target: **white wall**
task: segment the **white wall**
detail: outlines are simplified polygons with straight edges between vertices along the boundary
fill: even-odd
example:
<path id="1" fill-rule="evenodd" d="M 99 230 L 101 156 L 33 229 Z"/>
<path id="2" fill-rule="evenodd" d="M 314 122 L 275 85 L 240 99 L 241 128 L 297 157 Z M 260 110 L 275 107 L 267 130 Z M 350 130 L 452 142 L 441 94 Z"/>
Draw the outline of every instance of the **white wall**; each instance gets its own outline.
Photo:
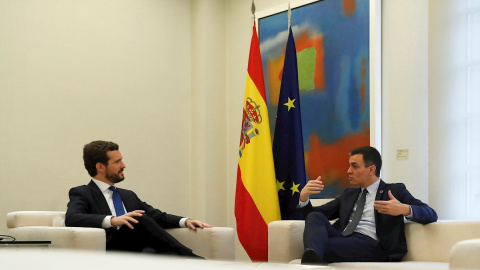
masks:
<path id="1" fill-rule="evenodd" d="M 468 216 L 467 209 L 472 206 L 479 213 L 478 206 L 469 205 L 474 201 L 467 202 L 468 194 L 473 191 L 467 189 L 467 124 L 466 120 L 467 108 L 467 72 L 466 68 L 467 58 L 467 0 L 445 0 L 441 1 L 430 1 L 430 28 L 429 75 L 430 79 L 429 136 L 430 150 L 429 154 L 431 202 L 441 214 L 444 219 L 463 219 Z M 475 155 L 479 154 L 475 150 Z M 478 182 L 477 178 L 473 181 Z"/>
<path id="2" fill-rule="evenodd" d="M 226 88 L 227 74 L 226 66 L 227 62 L 226 55 L 226 2 L 222 0 L 197 0 L 191 2 L 191 38 L 192 56 L 191 60 L 192 70 L 191 85 L 192 89 L 191 116 L 192 120 L 191 139 L 191 156 L 190 160 L 192 165 L 191 176 L 192 186 L 191 209 L 194 216 L 203 219 L 216 226 L 227 226 L 227 215 L 232 211 L 227 202 L 227 185 L 226 176 L 227 172 L 226 161 L 227 152 L 225 150 L 227 146 L 226 138 L 226 97 L 228 92 Z"/>
<path id="3" fill-rule="evenodd" d="M 0 234 L 5 228 L 5 216 L 7 212 L 21 210 L 65 210 L 68 199 L 67 193 L 70 187 L 88 183 L 89 177 L 83 166 L 82 146 L 96 138 L 118 142 L 126 163 L 126 179 L 120 186 L 134 189 L 141 198 L 165 211 L 191 216 L 191 186 L 190 143 L 191 139 L 190 38 L 190 1 L 184 0 L 169 1 L 149 0 L 87 0 L 83 1 L 47 0 L 1 0 L 0 8 Z"/>
<path id="4" fill-rule="evenodd" d="M 383 159 L 382 178 L 388 182 L 403 182 L 414 196 L 428 203 L 428 0 L 389 0 L 382 2 L 382 155 Z M 396 154 L 399 149 L 408 149 L 409 155 L 407 160 L 397 159 Z"/>

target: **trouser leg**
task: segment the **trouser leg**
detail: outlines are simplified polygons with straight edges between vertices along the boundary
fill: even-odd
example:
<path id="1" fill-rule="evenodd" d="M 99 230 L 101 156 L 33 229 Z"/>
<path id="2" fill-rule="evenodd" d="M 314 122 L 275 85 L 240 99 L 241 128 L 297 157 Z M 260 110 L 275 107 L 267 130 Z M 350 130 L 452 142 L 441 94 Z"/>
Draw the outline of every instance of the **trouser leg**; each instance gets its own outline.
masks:
<path id="1" fill-rule="evenodd" d="M 107 250 L 141 251 L 142 251 L 144 247 L 148 246 L 154 249 L 157 253 L 178 255 L 185 256 L 199 257 L 192 252 L 192 250 L 183 245 L 179 241 L 169 234 L 166 230 L 147 215 L 144 215 L 140 217 L 134 217 L 140 222 L 136 224 L 131 223 L 135 229 L 131 229 L 126 226 L 122 226 L 117 232 L 115 232 L 111 240 L 107 242 Z"/>
<path id="2" fill-rule="evenodd" d="M 345 237 L 342 236 L 329 239 L 328 245 L 326 247 L 324 256 L 324 260 L 328 262 L 373 262 L 384 261 L 384 257 L 378 241 L 368 236 L 358 233 L 353 233 L 352 235 Z"/>
<path id="3" fill-rule="evenodd" d="M 342 236 L 332 226 L 329 221 L 324 214 L 317 212 L 313 212 L 308 214 L 305 222 L 305 227 L 303 239 L 304 241 L 304 247 L 305 249 L 309 248 L 314 250 L 317 254 L 320 260 L 323 261 L 325 252 L 329 239 L 330 238 Z"/>
<path id="4" fill-rule="evenodd" d="M 153 219 L 146 215 L 136 218 L 139 222 L 136 227 L 140 227 L 142 232 L 144 236 L 145 243 L 159 253 L 163 253 L 176 254 L 184 256 L 192 256 L 196 257 L 196 255 L 192 253 L 191 249 L 188 248 L 182 244 L 176 239 L 167 232 L 166 232 L 164 228 L 154 221 Z"/>

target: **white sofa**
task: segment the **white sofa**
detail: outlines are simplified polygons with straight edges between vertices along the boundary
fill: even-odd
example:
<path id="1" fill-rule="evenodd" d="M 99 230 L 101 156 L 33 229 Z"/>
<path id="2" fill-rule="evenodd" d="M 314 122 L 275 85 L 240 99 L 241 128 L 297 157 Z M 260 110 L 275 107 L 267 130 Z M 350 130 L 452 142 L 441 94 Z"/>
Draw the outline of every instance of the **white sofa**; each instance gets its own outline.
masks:
<path id="1" fill-rule="evenodd" d="M 381 269 L 389 268 L 394 269 L 402 269 L 402 267 L 413 269 L 480 269 L 480 221 L 440 221 L 426 225 L 422 225 L 417 223 L 407 223 L 405 231 L 407 242 L 408 252 L 401 263 L 330 263 L 329 267 L 341 269 L 359 268 L 370 269 L 376 268 Z M 303 241 L 304 221 L 290 220 L 284 220 L 271 222 L 268 227 L 268 250 L 269 262 L 284 263 L 299 263 L 303 252 Z"/>
<path id="2" fill-rule="evenodd" d="M 65 212 L 57 211 L 20 211 L 7 213 L 7 229 L 6 234 L 14 237 L 18 240 L 35 240 L 39 241 L 43 240 L 52 242 L 49 248 L 79 249 L 88 250 L 105 251 L 106 243 L 104 230 L 96 228 L 70 227 L 64 227 Z M 221 227 L 214 227 L 194 231 L 184 228 L 167 229 L 168 232 L 186 246 L 193 250 L 194 253 L 199 255 L 208 259 L 221 260 L 234 260 L 234 232 L 233 228 Z"/>

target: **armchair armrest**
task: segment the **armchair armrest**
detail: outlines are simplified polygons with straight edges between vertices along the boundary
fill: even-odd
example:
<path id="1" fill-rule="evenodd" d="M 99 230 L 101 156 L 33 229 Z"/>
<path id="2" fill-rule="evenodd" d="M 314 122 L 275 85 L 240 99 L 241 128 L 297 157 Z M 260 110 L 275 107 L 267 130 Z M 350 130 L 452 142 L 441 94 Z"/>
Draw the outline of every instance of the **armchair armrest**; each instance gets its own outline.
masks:
<path id="1" fill-rule="evenodd" d="M 63 223 L 65 216 L 65 211 L 17 211 L 15 212 L 11 212 L 7 214 L 7 228 L 15 228 L 29 226 L 54 226 L 59 227 L 64 226 Z"/>
<path id="2" fill-rule="evenodd" d="M 303 233 L 305 225 L 305 221 L 301 220 L 281 220 L 269 223 L 268 228 L 268 258 L 269 262 L 282 263 L 288 263 L 293 260 L 301 258 L 303 253 Z"/>
<path id="3" fill-rule="evenodd" d="M 167 229 L 166 231 L 174 237 L 180 242 L 192 250 L 194 253 L 207 259 L 222 260 L 235 260 L 235 254 L 234 250 L 235 240 L 234 229 L 226 227 L 214 227 L 210 228 L 198 229 L 194 231 L 187 228 L 181 228 Z"/>
<path id="4" fill-rule="evenodd" d="M 454 270 L 459 269 L 457 270 L 464 269 L 478 269 L 480 262 L 480 257 L 477 255 L 480 254 L 480 238 L 476 238 L 478 239 L 473 239 L 461 241 L 454 245 L 451 250 L 449 256 L 450 269 Z"/>

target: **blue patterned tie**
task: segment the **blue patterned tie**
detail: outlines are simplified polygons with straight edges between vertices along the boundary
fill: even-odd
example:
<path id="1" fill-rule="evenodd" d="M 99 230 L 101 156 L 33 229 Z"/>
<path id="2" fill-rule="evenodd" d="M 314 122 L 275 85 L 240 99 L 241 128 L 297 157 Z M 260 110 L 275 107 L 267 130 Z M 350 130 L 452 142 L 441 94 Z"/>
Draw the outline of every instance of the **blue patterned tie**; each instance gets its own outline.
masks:
<path id="1" fill-rule="evenodd" d="M 109 188 L 113 193 L 112 197 L 115 210 L 116 214 L 116 216 L 121 216 L 125 214 L 125 213 L 121 198 L 117 190 L 114 186 L 110 186 Z"/>

